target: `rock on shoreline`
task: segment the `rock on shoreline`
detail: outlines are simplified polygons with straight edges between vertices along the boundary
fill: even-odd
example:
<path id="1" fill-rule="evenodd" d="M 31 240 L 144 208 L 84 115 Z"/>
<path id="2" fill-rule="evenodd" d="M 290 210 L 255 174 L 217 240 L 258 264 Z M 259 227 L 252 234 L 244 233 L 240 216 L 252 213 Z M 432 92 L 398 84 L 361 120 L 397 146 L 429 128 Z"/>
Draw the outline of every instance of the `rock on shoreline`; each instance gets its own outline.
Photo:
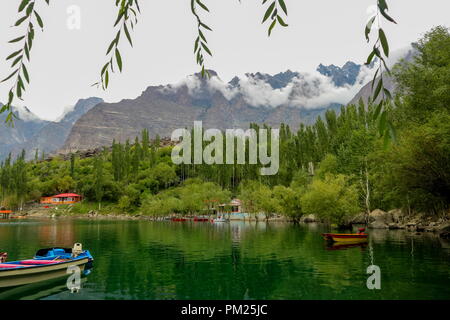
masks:
<path id="1" fill-rule="evenodd" d="M 391 210 L 387 212 L 377 209 L 369 213 L 369 222 L 368 227 L 372 229 L 389 229 L 393 230 L 398 229 L 405 229 L 412 232 L 438 232 L 443 237 L 448 237 L 450 230 L 450 221 L 448 217 L 441 217 L 422 214 L 408 214 L 399 209 Z"/>

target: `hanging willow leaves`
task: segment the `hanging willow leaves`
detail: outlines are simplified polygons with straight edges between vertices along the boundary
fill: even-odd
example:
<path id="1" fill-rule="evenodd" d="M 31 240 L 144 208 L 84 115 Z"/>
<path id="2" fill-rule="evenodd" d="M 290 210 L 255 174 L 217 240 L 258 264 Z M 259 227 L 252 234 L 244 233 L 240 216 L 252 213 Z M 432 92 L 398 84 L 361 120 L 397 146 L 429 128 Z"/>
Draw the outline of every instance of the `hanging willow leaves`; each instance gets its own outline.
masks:
<path id="1" fill-rule="evenodd" d="M 280 7 L 285 16 L 286 19 L 287 15 L 287 8 L 285 3 L 284 0 L 273 0 L 267 8 L 263 17 L 262 21 L 263 25 L 266 21 L 270 20 L 271 21 L 268 28 L 268 36 L 270 36 L 277 23 L 283 27 L 287 27 L 288 25 L 285 21 L 282 16 L 279 15 L 279 11 L 278 8 Z M 263 0 L 262 4 L 265 5 L 267 2 L 267 0 Z"/>
<path id="2" fill-rule="evenodd" d="M 14 24 L 15 27 L 21 27 L 25 21 L 26 23 L 25 34 L 8 41 L 8 43 L 13 45 L 20 44 L 20 48 L 7 56 L 5 61 L 12 60 L 10 68 L 14 70 L 0 82 L 6 82 L 15 77 L 16 77 L 9 91 L 7 104 L 1 108 L 0 113 L 7 111 L 10 111 L 6 118 L 6 122 L 11 125 L 13 125 L 13 120 L 16 116 L 12 111 L 12 104 L 15 98 L 22 99 L 23 92 L 25 91 L 25 83 L 23 79 L 29 84 L 30 82 L 30 77 L 25 62 L 24 57 L 30 62 L 30 53 L 34 36 L 34 23 L 38 23 L 42 30 L 44 25 L 41 17 L 35 9 L 35 4 L 37 0 L 22 0 L 19 5 L 18 12 L 22 15 Z M 49 0 L 44 1 L 49 5 Z"/>
<path id="3" fill-rule="evenodd" d="M 383 29 L 380 28 L 379 31 L 379 38 L 381 42 L 383 50 L 384 53 L 387 58 L 389 55 L 389 47 L 387 39 L 385 34 L 383 30 Z"/>
<path id="4" fill-rule="evenodd" d="M 134 25 L 138 23 L 137 17 L 140 12 L 140 8 L 137 0 L 116 0 L 115 5 L 119 8 L 113 27 L 115 28 L 119 26 L 115 37 L 108 46 L 106 53 L 108 57 L 108 61 L 101 70 L 100 75 L 100 80 L 92 85 L 95 86 L 101 86 L 105 90 L 107 89 L 110 81 L 110 72 L 114 73 L 114 61 L 120 72 L 123 70 L 123 60 L 119 48 L 122 32 L 124 33 L 130 45 L 133 46 L 132 39 L 129 28 L 134 29 Z"/>
<path id="5" fill-rule="evenodd" d="M 207 40 L 204 34 L 204 30 L 212 31 L 212 29 L 202 21 L 200 16 L 197 11 L 197 6 L 198 6 L 205 11 L 210 12 L 207 6 L 199 0 L 191 0 L 191 11 L 195 18 L 197 23 L 197 36 L 194 42 L 194 51 L 196 62 L 201 68 L 201 76 L 205 78 L 205 75 L 209 77 L 210 75 L 208 71 L 205 67 L 205 61 L 203 51 L 205 51 L 208 55 L 212 56 L 212 53 L 207 44 Z"/>
<path id="6" fill-rule="evenodd" d="M 372 81 L 372 97 L 369 99 L 373 102 L 376 103 L 377 98 L 380 98 L 375 111 L 374 116 L 376 118 L 380 117 L 378 120 L 378 128 L 380 136 L 383 136 L 385 142 L 396 141 L 395 129 L 393 125 L 389 122 L 387 109 L 386 108 L 392 99 L 392 96 L 389 90 L 384 85 L 383 77 L 385 72 L 391 75 L 385 59 L 389 57 L 389 44 L 385 33 L 383 29 L 379 27 L 378 32 L 378 36 L 368 57 L 366 63 L 368 66 L 373 61 L 374 57 L 378 57 L 378 67 Z M 370 18 L 365 27 L 364 33 L 367 41 L 370 42 L 370 33 L 375 20 L 380 20 L 380 15 L 390 22 L 397 23 L 385 12 L 389 9 L 386 0 L 377 0 L 377 12 L 374 16 Z M 377 76 L 379 76 L 379 79 L 375 87 Z"/>

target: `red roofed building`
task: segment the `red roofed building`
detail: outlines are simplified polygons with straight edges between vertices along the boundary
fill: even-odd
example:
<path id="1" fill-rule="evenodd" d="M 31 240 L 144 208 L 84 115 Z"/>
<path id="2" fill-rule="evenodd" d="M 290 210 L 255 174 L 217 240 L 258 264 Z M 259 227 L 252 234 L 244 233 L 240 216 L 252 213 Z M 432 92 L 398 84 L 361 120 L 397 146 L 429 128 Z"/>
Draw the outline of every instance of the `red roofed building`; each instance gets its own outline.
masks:
<path id="1" fill-rule="evenodd" d="M 73 204 L 81 201 L 82 200 L 82 196 L 74 193 L 63 193 L 65 194 L 60 194 L 49 197 L 42 197 L 40 201 L 41 204 Z"/>

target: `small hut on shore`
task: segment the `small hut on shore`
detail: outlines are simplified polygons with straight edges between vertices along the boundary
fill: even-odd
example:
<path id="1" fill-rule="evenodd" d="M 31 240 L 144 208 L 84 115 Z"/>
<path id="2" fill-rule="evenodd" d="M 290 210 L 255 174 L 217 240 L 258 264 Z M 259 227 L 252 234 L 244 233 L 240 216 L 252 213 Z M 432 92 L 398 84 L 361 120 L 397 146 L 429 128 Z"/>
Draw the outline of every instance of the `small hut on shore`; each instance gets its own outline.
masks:
<path id="1" fill-rule="evenodd" d="M 81 201 L 82 200 L 82 196 L 74 193 L 63 193 L 65 194 L 60 194 L 49 197 L 42 197 L 40 201 L 41 204 L 51 204 L 55 205 L 68 204 L 73 204 Z"/>

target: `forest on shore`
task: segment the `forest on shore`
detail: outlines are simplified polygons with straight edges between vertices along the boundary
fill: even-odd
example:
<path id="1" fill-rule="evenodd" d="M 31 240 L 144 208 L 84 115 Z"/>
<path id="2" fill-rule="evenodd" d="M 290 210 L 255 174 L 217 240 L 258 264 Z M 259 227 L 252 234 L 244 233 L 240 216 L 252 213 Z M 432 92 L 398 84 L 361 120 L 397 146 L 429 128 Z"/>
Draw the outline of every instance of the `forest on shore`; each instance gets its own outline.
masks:
<path id="1" fill-rule="evenodd" d="M 16 159 L 9 157 L 0 164 L 0 206 L 15 209 L 22 207 L 25 203 L 63 192 L 75 192 L 84 196 L 84 202 L 72 206 L 73 213 L 86 213 L 90 210 L 98 210 L 102 213 L 120 213 L 161 216 L 173 213 L 192 214 L 202 212 L 210 200 L 225 203 L 236 197 L 242 200 L 244 210 L 249 213 L 280 214 L 295 219 L 307 214 L 314 214 L 325 221 L 340 225 L 356 214 L 379 208 L 385 210 L 400 208 L 409 212 L 421 212 L 433 215 L 448 214 L 450 199 L 450 35 L 446 27 L 436 27 L 427 33 L 415 45 L 417 53 L 413 61 L 401 61 L 391 70 L 397 86 L 394 98 L 388 107 L 387 116 L 395 128 L 396 141 L 387 141 L 379 135 L 376 105 L 371 103 L 345 106 L 338 113 L 328 109 L 323 119 L 319 117 L 313 126 L 302 125 L 295 131 L 282 123 L 280 129 L 279 172 L 272 176 L 260 176 L 261 165 L 243 164 L 209 164 L 174 165 L 171 159 L 172 147 L 160 147 L 159 138 L 150 138 L 147 129 L 132 142 L 121 143 L 115 142 L 94 157 L 81 159 L 74 155 L 67 161 L 57 157 L 45 162 L 37 153 L 35 160 L 26 162 L 24 152 Z M 257 124 L 250 127 L 257 129 Z"/>

